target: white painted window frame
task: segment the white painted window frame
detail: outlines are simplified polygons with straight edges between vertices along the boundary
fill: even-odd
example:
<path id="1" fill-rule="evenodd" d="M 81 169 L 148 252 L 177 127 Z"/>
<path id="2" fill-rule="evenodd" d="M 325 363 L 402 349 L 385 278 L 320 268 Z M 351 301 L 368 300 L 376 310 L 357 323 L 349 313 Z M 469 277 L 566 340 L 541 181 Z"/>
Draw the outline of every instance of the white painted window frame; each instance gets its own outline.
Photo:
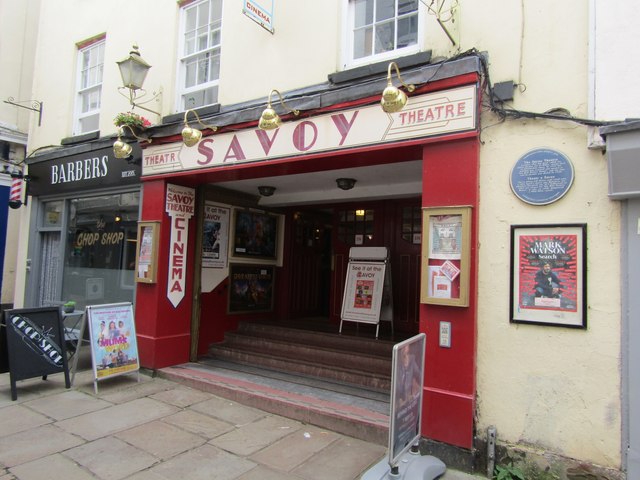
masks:
<path id="1" fill-rule="evenodd" d="M 183 4 L 180 9 L 180 26 L 179 30 L 177 64 L 176 70 L 177 74 L 176 85 L 176 94 L 175 101 L 176 111 L 184 111 L 190 108 L 196 108 L 216 104 L 217 98 L 211 103 L 193 106 L 185 106 L 182 101 L 183 96 L 192 92 L 197 92 L 214 87 L 219 87 L 219 77 L 206 83 L 200 84 L 190 88 L 185 87 L 186 79 L 186 72 L 185 59 L 195 57 L 209 51 L 219 50 L 221 55 L 222 48 L 223 24 L 223 16 L 221 13 L 220 24 L 220 42 L 215 46 L 209 46 L 207 50 L 197 52 L 188 56 L 184 56 L 187 11 L 212 0 L 199 0 Z M 224 0 L 222 0 L 221 12 L 224 10 Z"/>
<path id="2" fill-rule="evenodd" d="M 99 119 L 102 100 L 102 90 L 104 75 L 104 59 L 106 44 L 106 37 L 97 41 L 78 49 L 77 60 L 76 90 L 74 116 L 73 129 L 73 135 L 78 135 L 98 131 L 99 128 L 83 131 L 81 121 L 92 116 L 97 116 L 98 120 L 97 124 L 99 124 Z M 92 84 L 85 87 L 82 86 L 83 74 L 84 74 L 83 65 L 83 61 L 86 54 L 97 48 L 102 48 L 102 73 L 98 82 Z M 99 105 L 95 108 L 86 112 L 82 112 L 82 104 L 86 94 L 97 91 L 100 97 Z"/>
<path id="3" fill-rule="evenodd" d="M 355 10 L 355 0 L 343 0 L 342 24 L 341 59 L 341 64 L 343 69 L 347 69 L 396 58 L 417 53 L 421 51 L 424 37 L 427 12 L 426 8 L 422 1 L 418 1 L 418 25 L 417 40 L 416 44 L 406 47 L 357 59 L 353 59 L 353 29 Z M 396 11 L 398 1 L 396 0 Z"/>

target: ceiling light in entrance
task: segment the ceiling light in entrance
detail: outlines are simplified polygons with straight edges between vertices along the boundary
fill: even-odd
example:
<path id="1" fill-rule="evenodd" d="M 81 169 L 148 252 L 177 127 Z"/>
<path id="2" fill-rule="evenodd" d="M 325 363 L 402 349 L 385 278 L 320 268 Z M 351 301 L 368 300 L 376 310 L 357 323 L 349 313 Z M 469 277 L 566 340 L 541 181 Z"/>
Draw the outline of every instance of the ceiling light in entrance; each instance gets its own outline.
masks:
<path id="1" fill-rule="evenodd" d="M 268 97 L 267 108 L 263 111 L 259 120 L 258 127 L 263 130 L 271 130 L 279 128 L 282 124 L 282 120 L 272 107 L 271 98 L 273 93 L 277 93 L 283 108 L 297 116 L 301 112 L 296 109 L 292 109 L 286 105 L 280 92 L 276 89 L 272 89 Z"/>
<path id="2" fill-rule="evenodd" d="M 272 186 L 258 186 L 258 190 L 261 196 L 271 196 L 275 193 L 276 188 Z"/>
<path id="3" fill-rule="evenodd" d="M 337 178 L 336 181 L 338 188 L 342 189 L 343 190 L 349 190 L 353 188 L 356 182 L 356 180 L 351 178 Z"/>
<path id="4" fill-rule="evenodd" d="M 416 87 L 412 84 L 408 85 L 403 81 L 398 67 L 395 62 L 391 62 L 388 67 L 387 86 L 382 93 L 381 104 L 383 110 L 388 113 L 392 113 L 400 111 L 407 104 L 407 95 L 398 88 L 392 85 L 391 72 L 392 67 L 395 67 L 397 76 L 401 83 L 407 90 L 409 92 L 413 92 Z"/>

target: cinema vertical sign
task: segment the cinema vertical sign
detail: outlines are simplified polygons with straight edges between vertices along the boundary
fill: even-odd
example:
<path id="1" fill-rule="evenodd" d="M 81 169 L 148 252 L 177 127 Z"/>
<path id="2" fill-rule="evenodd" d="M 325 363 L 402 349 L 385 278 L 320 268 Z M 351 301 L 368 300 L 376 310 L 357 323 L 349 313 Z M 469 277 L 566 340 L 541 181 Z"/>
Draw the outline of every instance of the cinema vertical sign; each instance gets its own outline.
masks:
<path id="1" fill-rule="evenodd" d="M 188 187 L 168 184 L 166 196 L 166 211 L 171 219 L 171 230 L 167 292 L 167 297 L 174 307 L 177 307 L 185 295 L 187 263 L 188 235 L 188 223 L 195 211 L 195 190 Z"/>

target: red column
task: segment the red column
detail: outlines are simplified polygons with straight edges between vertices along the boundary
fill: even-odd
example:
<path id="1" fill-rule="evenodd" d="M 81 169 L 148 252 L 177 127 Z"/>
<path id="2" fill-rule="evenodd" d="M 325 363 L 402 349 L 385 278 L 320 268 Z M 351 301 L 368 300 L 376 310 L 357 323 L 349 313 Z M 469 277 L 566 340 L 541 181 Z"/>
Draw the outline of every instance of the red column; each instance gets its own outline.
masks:
<path id="1" fill-rule="evenodd" d="M 472 448 L 473 441 L 476 385 L 475 380 L 476 361 L 477 283 L 477 228 L 479 193 L 479 146 L 476 138 L 445 142 L 425 146 L 423 153 L 423 188 L 422 205 L 426 207 L 471 206 L 471 234 L 469 307 L 422 304 L 420 308 L 420 331 L 427 334 L 422 434 L 428 438 L 465 448 Z M 451 322 L 451 348 L 439 347 L 439 326 L 441 321 Z"/>
<path id="2" fill-rule="evenodd" d="M 156 369 L 189 361 L 191 336 L 190 330 L 192 311 L 192 300 L 196 222 L 195 216 L 188 221 L 189 233 L 187 251 L 186 291 L 184 297 L 175 308 L 167 298 L 169 250 L 170 246 L 171 218 L 165 213 L 166 182 L 162 180 L 143 182 L 141 221 L 160 221 L 158 248 L 157 282 L 153 284 L 137 283 L 135 315 L 137 338 L 141 367 Z"/>

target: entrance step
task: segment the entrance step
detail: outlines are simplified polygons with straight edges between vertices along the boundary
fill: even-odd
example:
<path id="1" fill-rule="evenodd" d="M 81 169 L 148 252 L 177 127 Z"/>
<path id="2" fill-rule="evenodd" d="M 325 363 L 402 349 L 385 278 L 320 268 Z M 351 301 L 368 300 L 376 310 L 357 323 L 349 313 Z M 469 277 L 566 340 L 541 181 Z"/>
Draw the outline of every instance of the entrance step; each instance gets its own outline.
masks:
<path id="1" fill-rule="evenodd" d="M 258 367 L 254 367 L 208 358 L 199 363 L 191 363 L 169 367 L 157 370 L 158 376 L 255 408 L 341 433 L 359 439 L 384 445 L 388 443 L 389 413 L 389 395 L 343 384 L 324 381 L 311 377 L 280 372 Z"/>
<path id="2" fill-rule="evenodd" d="M 225 333 L 225 342 L 212 345 L 209 350 L 209 357 L 241 364 L 258 366 L 274 370 L 295 374 L 299 374 L 389 394 L 391 381 L 391 368 L 393 343 L 388 341 L 300 329 L 260 323 L 242 322 L 237 331 Z"/>

